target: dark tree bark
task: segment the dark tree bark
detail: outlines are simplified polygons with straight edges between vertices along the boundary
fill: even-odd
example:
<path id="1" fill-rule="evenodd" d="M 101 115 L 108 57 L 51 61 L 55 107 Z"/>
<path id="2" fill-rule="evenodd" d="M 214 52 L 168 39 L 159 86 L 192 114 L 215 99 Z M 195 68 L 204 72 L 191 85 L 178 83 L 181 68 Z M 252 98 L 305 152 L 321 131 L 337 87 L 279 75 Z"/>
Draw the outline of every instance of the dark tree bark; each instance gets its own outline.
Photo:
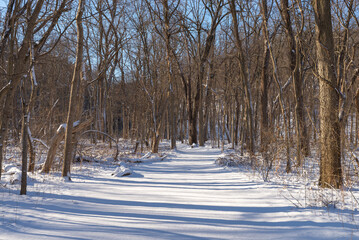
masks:
<path id="1" fill-rule="evenodd" d="M 20 195 L 26 195 L 27 191 L 27 160 L 28 150 L 27 143 L 28 139 L 27 124 L 28 123 L 27 120 L 28 115 L 26 114 L 27 104 L 26 106 L 26 101 L 27 100 L 23 99 L 24 103 L 23 104 L 23 109 L 22 128 L 22 140 L 21 138 L 22 144 L 22 167 L 21 180 L 21 184 Z"/>
<path id="2" fill-rule="evenodd" d="M 260 129 L 261 149 L 262 152 L 266 152 L 268 148 L 269 140 L 269 134 L 268 101 L 268 86 L 269 82 L 268 69 L 270 53 L 268 47 L 266 38 L 264 35 L 263 39 L 264 43 L 263 45 L 264 49 L 262 67 L 261 73 L 260 92 L 260 100 L 261 110 L 260 114 L 261 118 L 260 123 Z M 262 0 L 262 12 L 263 18 L 267 19 L 268 17 L 267 4 L 267 0 Z M 263 23 L 263 29 L 265 26 Z"/>
<path id="3" fill-rule="evenodd" d="M 316 25 L 316 30 L 317 64 L 320 90 L 319 94 L 320 100 L 320 149 L 321 153 L 320 166 L 320 171 L 319 186 L 327 188 L 341 188 L 343 183 L 341 164 L 341 141 L 339 117 L 339 92 L 335 73 L 334 54 L 334 42 L 331 17 L 331 2 L 326 0 L 314 0 L 312 4 L 314 8 Z"/>

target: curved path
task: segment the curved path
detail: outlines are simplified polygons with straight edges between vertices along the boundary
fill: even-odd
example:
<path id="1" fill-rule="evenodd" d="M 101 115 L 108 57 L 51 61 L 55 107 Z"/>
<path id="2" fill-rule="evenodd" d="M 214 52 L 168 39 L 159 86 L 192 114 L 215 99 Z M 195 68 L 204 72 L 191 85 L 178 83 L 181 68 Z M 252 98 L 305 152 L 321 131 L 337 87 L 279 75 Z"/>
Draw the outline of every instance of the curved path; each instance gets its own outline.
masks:
<path id="1" fill-rule="evenodd" d="M 279 194 L 279 186 L 258 181 L 251 181 L 247 174 L 220 168 L 213 163 L 220 154 L 219 149 L 203 148 L 190 148 L 182 146 L 164 161 L 140 164 L 134 167 L 136 174 L 129 177 L 117 178 L 111 177 L 112 168 L 100 168 L 96 166 L 85 168 L 73 175 L 73 182 L 64 182 L 58 187 L 55 183 L 45 189 L 40 183 L 34 183 L 30 188 L 29 195 L 24 199 L 9 193 L 0 192 L 3 196 L 0 201 L 3 205 L 1 209 L 0 239 L 132 239 L 242 239 L 347 239 L 359 237 L 355 223 L 345 223 L 331 218 L 324 210 L 302 209 L 295 208 Z"/>

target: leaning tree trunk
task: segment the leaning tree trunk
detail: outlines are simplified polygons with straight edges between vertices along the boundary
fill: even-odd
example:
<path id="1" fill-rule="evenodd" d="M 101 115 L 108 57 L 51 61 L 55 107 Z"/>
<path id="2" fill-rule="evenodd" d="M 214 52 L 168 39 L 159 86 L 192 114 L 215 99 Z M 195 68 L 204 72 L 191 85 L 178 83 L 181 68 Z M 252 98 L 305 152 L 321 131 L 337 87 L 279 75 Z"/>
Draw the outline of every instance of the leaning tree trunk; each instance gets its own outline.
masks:
<path id="1" fill-rule="evenodd" d="M 321 153 L 319 185 L 326 188 L 330 187 L 334 188 L 338 188 L 342 187 L 343 181 L 341 165 L 341 146 L 340 127 L 338 114 L 339 110 L 339 98 L 338 89 L 334 67 L 334 43 L 331 18 L 331 2 L 326 0 L 314 0 L 313 5 L 315 14 L 316 28 L 317 66 L 318 66 L 319 84 L 320 90 L 319 94 L 320 100 L 320 149 Z"/>
<path id="2" fill-rule="evenodd" d="M 47 155 L 47 157 L 44 164 L 43 164 L 41 172 L 44 173 L 49 173 L 52 167 L 55 158 L 56 152 L 61 142 L 64 138 L 65 134 L 65 129 L 62 124 L 57 130 L 55 135 L 51 138 L 50 142 L 50 146 Z M 91 125 L 93 120 L 92 118 L 87 119 L 87 120 L 80 123 L 73 128 L 72 135 L 78 134 L 80 133 Z"/>
<path id="3" fill-rule="evenodd" d="M 64 128 L 61 126 L 60 126 L 57 131 L 55 136 L 51 139 L 50 147 L 48 151 L 46 160 L 42 167 L 41 173 L 49 173 L 53 164 L 53 161 L 55 157 L 56 153 L 56 151 L 60 143 L 63 139 L 64 135 Z"/>
<path id="4" fill-rule="evenodd" d="M 80 86 L 79 86 L 81 81 L 80 77 L 82 68 L 83 48 L 83 33 L 82 18 L 85 0 L 79 0 L 78 9 L 76 18 L 77 28 L 77 53 L 75 66 L 71 86 L 69 106 L 67 120 L 67 125 L 65 135 L 65 140 L 64 159 L 62 172 L 62 176 L 70 178 L 69 174 L 71 161 L 73 157 L 74 144 L 73 141 L 74 140 L 72 132 L 73 128 L 73 124 L 76 116 L 76 104 L 77 96 Z"/>

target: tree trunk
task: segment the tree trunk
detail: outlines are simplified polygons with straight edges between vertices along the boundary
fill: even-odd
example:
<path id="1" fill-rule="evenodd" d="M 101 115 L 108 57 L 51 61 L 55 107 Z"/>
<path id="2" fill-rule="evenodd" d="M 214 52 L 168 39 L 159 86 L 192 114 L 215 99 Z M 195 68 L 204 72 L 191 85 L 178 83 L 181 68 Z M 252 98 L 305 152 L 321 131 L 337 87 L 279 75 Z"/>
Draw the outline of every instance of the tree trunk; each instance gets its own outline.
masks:
<path id="1" fill-rule="evenodd" d="M 0 94 L 0 102 L 3 103 L 5 97 L 5 103 L 2 107 L 1 123 L 0 130 L 0 180 L 1 178 L 1 170 L 3 158 L 4 150 L 5 149 L 4 144 L 5 138 L 7 131 L 8 124 L 12 102 L 14 92 L 15 92 L 23 76 L 28 69 L 26 68 L 28 59 L 28 53 L 31 40 L 33 35 L 33 31 L 36 26 L 38 22 L 38 18 L 45 0 L 38 0 L 34 6 L 29 5 L 27 9 L 26 24 L 26 29 L 23 35 L 22 39 L 23 39 L 18 51 L 14 49 L 18 39 L 14 36 L 12 41 L 9 42 L 10 48 L 8 67 L 8 80 L 10 80 L 6 87 L 2 88 Z M 13 35 L 16 30 L 14 26 L 18 24 L 14 20 L 18 18 L 14 16 L 10 16 L 12 17 L 9 35 Z M 13 12 L 14 15 L 19 14 L 22 9 L 20 4 L 15 4 L 16 6 Z"/>
<path id="2" fill-rule="evenodd" d="M 290 60 L 290 68 L 293 80 L 293 85 L 295 96 L 295 114 L 297 141 L 297 152 L 298 165 L 301 166 L 302 165 L 301 156 L 301 151 L 304 156 L 309 156 L 310 152 L 308 135 L 307 132 L 307 128 L 305 122 L 304 107 L 302 89 L 302 78 L 300 69 L 301 61 L 301 52 L 299 42 L 299 38 L 300 30 L 298 30 L 297 36 L 294 36 L 289 10 L 288 0 L 281 0 L 281 5 L 282 7 L 281 12 L 285 27 L 289 46 L 288 53 Z"/>
<path id="3" fill-rule="evenodd" d="M 189 120 L 189 145 L 196 144 L 197 144 L 197 114 L 189 113 L 188 112 Z"/>
<path id="4" fill-rule="evenodd" d="M 6 104 L 9 102 L 9 98 L 7 97 L 4 102 L 5 103 L 2 107 L 2 114 L 0 122 L 0 179 L 1 181 L 2 169 L 2 165 L 5 147 L 5 142 L 6 134 L 8 126 L 9 110 L 11 105 Z"/>
<path id="5" fill-rule="evenodd" d="M 238 138 L 239 132 L 239 127 L 240 111 L 240 106 L 238 98 L 238 96 L 236 96 L 236 102 L 235 106 L 236 110 L 235 115 L 235 134 L 234 138 L 235 146 L 238 146 L 239 142 Z"/>
<path id="6" fill-rule="evenodd" d="M 158 153 L 159 149 L 160 136 L 155 133 L 154 134 L 152 140 L 152 151 L 150 152 L 154 153 Z"/>
<path id="7" fill-rule="evenodd" d="M 174 102 L 175 98 L 174 93 L 174 81 L 173 77 L 172 68 L 171 42 L 170 21 L 171 16 L 167 0 L 165 0 L 162 2 L 164 9 L 164 21 L 166 49 L 167 72 L 167 74 L 168 80 L 170 84 L 170 94 L 169 98 L 170 102 L 170 108 L 168 112 L 169 116 L 169 127 L 166 131 L 170 131 L 171 145 L 171 149 L 175 149 L 176 147 L 176 139 L 177 135 L 176 126 L 176 120 L 174 106 Z"/>
<path id="8" fill-rule="evenodd" d="M 171 103 L 170 116 L 171 121 L 170 125 L 171 137 L 171 149 L 175 149 L 176 148 L 177 132 L 177 126 L 176 121 L 177 123 L 176 115 L 175 113 L 177 108 L 175 108 L 174 99 L 174 93 L 171 93 L 170 99 Z"/>
<path id="9" fill-rule="evenodd" d="M 27 120 L 28 114 L 27 116 L 26 111 L 27 107 L 26 104 L 22 104 L 25 106 L 23 106 L 24 110 L 23 109 L 22 128 L 22 167 L 21 182 L 21 186 L 20 195 L 26 195 L 27 189 L 27 156 L 28 150 L 27 143 L 28 139 L 27 124 Z M 26 99 L 22 100 L 25 101 L 25 100 Z"/>
<path id="10" fill-rule="evenodd" d="M 63 139 L 65 134 L 64 128 L 63 127 L 59 127 L 57 131 L 55 136 L 51 139 L 51 142 L 50 147 L 48 151 L 46 160 L 42 168 L 41 172 L 44 173 L 49 173 L 53 164 L 53 161 L 55 157 L 56 153 L 56 151 L 60 143 Z"/>
<path id="11" fill-rule="evenodd" d="M 53 164 L 57 149 L 61 142 L 64 138 L 65 134 L 65 129 L 61 124 L 60 126 L 57 130 L 56 134 L 52 138 L 50 142 L 50 147 L 47 154 L 47 157 L 41 171 L 43 173 L 49 173 Z M 92 124 L 93 118 L 90 118 L 85 121 L 82 122 L 73 128 L 72 136 L 79 133 Z"/>
<path id="12" fill-rule="evenodd" d="M 320 100 L 320 149 L 321 153 L 319 186 L 327 188 L 341 188 L 343 183 L 341 164 L 341 143 L 339 117 L 338 118 L 339 108 L 339 101 L 338 88 L 335 74 L 334 63 L 334 43 L 331 18 L 331 2 L 324 0 L 314 0 L 313 5 L 315 14 L 316 28 L 317 66 L 318 66 L 319 84 L 320 90 L 319 94 Z"/>
<path id="13" fill-rule="evenodd" d="M 204 146 L 205 142 L 204 135 L 204 113 L 203 115 L 204 107 L 202 94 L 204 93 L 201 93 L 200 102 L 198 123 L 199 122 L 198 126 L 198 130 L 199 146 Z"/>
<path id="14" fill-rule="evenodd" d="M 356 141 L 356 146 L 359 138 L 359 131 L 357 131 L 358 129 L 359 111 L 359 89 L 357 89 L 355 97 L 356 114 L 356 128 L 357 134 L 356 139 L 355 143 Z"/>
<path id="15" fill-rule="evenodd" d="M 74 142 L 74 138 L 72 132 L 73 128 L 73 124 L 77 113 L 75 111 L 77 107 L 76 106 L 77 95 L 80 88 L 81 78 L 82 65 L 83 51 L 83 33 L 82 18 L 84 7 L 85 0 L 79 0 L 78 9 L 76 17 L 77 29 L 77 49 L 76 60 L 71 87 L 68 113 L 67 120 L 67 125 L 65 135 L 65 140 L 64 159 L 62 173 L 62 177 L 68 177 L 69 180 L 71 180 L 69 173 L 70 173 L 70 168 L 71 162 L 73 158 Z"/>
<path id="16" fill-rule="evenodd" d="M 235 4 L 235 0 L 230 0 L 230 9 L 232 17 L 233 23 L 233 31 L 235 39 L 235 43 L 237 48 L 238 54 L 239 63 L 238 64 L 240 72 L 240 78 L 243 82 L 243 85 L 245 96 L 246 111 L 248 123 L 249 131 L 249 152 L 253 154 L 255 151 L 254 133 L 253 112 L 250 84 L 247 70 L 248 71 L 245 58 L 240 35 L 238 30 L 239 26 L 237 18 L 237 12 Z"/>
<path id="17" fill-rule="evenodd" d="M 263 58 L 261 75 L 260 90 L 260 102 L 261 110 L 260 114 L 261 118 L 260 123 L 260 132 L 261 146 L 261 150 L 262 152 L 266 152 L 268 148 L 269 141 L 268 112 L 268 76 L 269 54 L 269 50 L 267 44 L 267 40 L 265 36 L 263 40 L 264 41 L 263 48 L 264 46 L 264 51 Z M 262 0 L 262 14 L 264 18 L 268 18 L 267 8 L 267 4 L 266 0 Z M 262 26 L 265 27 L 265 25 Z"/>
<path id="18" fill-rule="evenodd" d="M 28 140 L 29 150 L 29 157 L 30 157 L 28 169 L 29 172 L 34 172 L 35 170 L 35 155 L 34 146 L 30 136 L 29 137 L 29 133 L 27 139 Z"/>

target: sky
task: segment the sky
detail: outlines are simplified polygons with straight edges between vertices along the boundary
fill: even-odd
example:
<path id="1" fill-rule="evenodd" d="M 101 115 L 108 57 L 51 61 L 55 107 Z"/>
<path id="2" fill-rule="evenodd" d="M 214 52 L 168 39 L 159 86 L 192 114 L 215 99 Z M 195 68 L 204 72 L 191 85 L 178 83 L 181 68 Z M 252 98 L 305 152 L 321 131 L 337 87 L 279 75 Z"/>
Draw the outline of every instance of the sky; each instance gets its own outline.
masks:
<path id="1" fill-rule="evenodd" d="M 0 7 L 3 8 L 1 7 L 6 7 L 6 6 L 8 2 L 9 1 L 4 0 L 0 0 Z"/>

